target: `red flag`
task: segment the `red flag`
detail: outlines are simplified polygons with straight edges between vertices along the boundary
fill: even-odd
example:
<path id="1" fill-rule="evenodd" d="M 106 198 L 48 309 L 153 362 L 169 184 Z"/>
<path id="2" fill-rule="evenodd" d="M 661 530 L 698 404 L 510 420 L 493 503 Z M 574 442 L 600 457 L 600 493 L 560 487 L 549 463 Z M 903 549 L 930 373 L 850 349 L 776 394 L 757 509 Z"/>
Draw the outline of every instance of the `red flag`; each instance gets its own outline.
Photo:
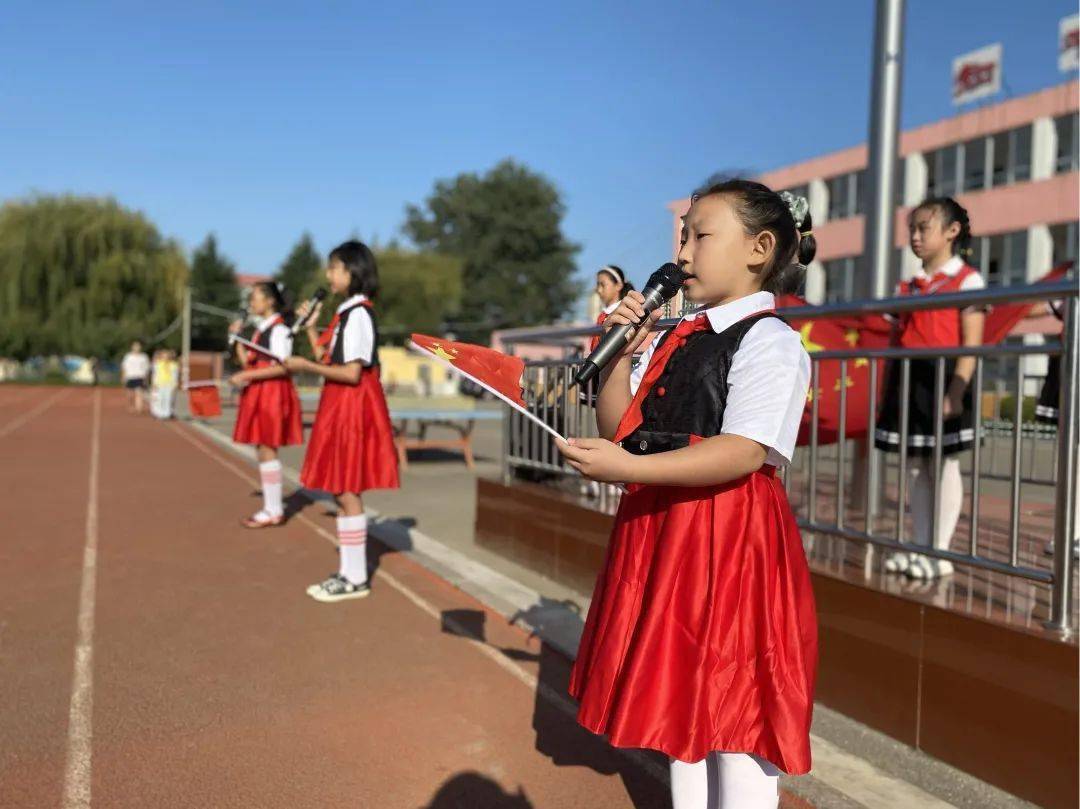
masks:
<path id="1" fill-rule="evenodd" d="M 846 404 L 845 435 L 849 438 L 864 438 L 872 425 L 869 409 L 869 383 L 870 361 L 866 359 L 851 359 L 846 362 L 844 380 L 840 379 L 840 360 L 826 360 L 819 362 L 819 378 L 816 390 L 809 391 L 798 439 L 800 445 L 809 444 L 811 409 L 814 397 L 818 397 L 818 439 L 821 444 L 835 443 L 839 436 L 839 412 L 841 385 L 846 389 Z M 791 327 L 800 333 L 805 350 L 810 353 L 827 350 L 853 350 L 861 348 L 880 348 L 888 345 L 891 326 L 885 318 L 876 315 L 819 319 L 789 320 Z M 808 305 L 798 296 L 785 295 L 778 302 L 778 308 Z M 883 384 L 883 363 L 878 360 L 878 390 Z"/>
<path id="2" fill-rule="evenodd" d="M 411 334 L 411 341 L 415 347 L 435 357 L 502 398 L 521 407 L 526 407 L 521 382 L 524 371 L 524 361 L 518 357 L 508 356 L 487 347 L 451 341 L 420 334 Z"/>
<path id="3" fill-rule="evenodd" d="M 449 368 L 478 384 L 512 406 L 554 437 L 563 438 L 555 429 L 530 411 L 524 397 L 522 382 L 525 367 L 522 358 L 505 355 L 493 349 L 472 344 L 461 343 L 414 333 L 411 337 L 410 348 L 438 360 Z"/>
<path id="4" fill-rule="evenodd" d="M 188 392 L 190 414 L 195 417 L 209 418 L 220 416 L 222 412 L 219 393 L 216 384 L 206 384 L 189 387 Z"/>
<path id="5" fill-rule="evenodd" d="M 1034 304 L 1030 302 L 997 306 L 987 315 L 985 322 L 983 340 L 984 345 L 992 345 L 1001 342 L 1035 305 L 1042 305 L 1042 303 Z M 1060 279 L 1072 268 L 1073 262 L 1069 261 L 1056 267 L 1034 283 L 1045 283 Z"/>

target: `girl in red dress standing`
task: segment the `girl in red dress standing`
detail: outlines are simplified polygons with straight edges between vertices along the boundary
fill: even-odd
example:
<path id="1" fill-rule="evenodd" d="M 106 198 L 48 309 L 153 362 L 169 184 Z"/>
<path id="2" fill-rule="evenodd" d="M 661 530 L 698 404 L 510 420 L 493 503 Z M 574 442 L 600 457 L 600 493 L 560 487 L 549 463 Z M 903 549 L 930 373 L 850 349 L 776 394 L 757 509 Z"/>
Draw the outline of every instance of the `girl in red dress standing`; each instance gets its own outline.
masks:
<path id="1" fill-rule="evenodd" d="M 669 755 L 674 809 L 777 807 L 779 773 L 802 774 L 811 769 L 809 737 L 817 659 L 816 613 L 802 541 L 776 469 L 790 463 L 807 394 L 811 366 L 798 334 L 774 313 L 774 293 L 792 291 L 815 250 L 806 200 L 743 180 L 730 180 L 696 195 L 685 219 L 678 262 L 689 275 L 683 293 L 701 307 L 649 345 L 635 371 L 630 358 L 649 336 L 643 327 L 602 375 L 596 413 L 601 439 L 572 439 L 560 448 L 569 462 L 590 479 L 627 483 L 591 606 L 569 686 L 580 702 L 579 723 L 618 746 L 655 749 Z M 641 321 L 642 295 L 632 291 L 607 320 L 606 327 Z"/>
<path id="2" fill-rule="evenodd" d="M 630 291 L 634 289 L 633 284 L 626 280 L 624 272 L 621 268 L 615 265 L 605 265 L 596 273 L 596 285 L 595 290 L 601 304 L 601 310 L 597 318 L 596 324 L 601 327 L 608 317 L 617 307 L 622 298 Z M 590 339 L 589 352 L 593 351 L 599 343 L 599 335 Z"/>
<path id="3" fill-rule="evenodd" d="M 339 543 L 339 570 L 323 581 L 308 588 L 307 593 L 318 601 L 332 602 L 368 596 L 366 549 L 367 520 L 363 510 L 362 492 L 372 489 L 395 489 L 399 487 L 397 459 L 388 409 L 379 377 L 378 336 L 372 302 L 378 292 L 378 272 L 374 256 L 366 245 L 354 240 L 341 244 L 329 254 L 326 278 L 332 292 L 345 298 L 325 331 L 320 336 L 312 324 L 307 331 L 317 361 L 292 356 L 286 363 L 290 371 L 316 373 L 325 379 L 300 478 L 305 487 L 332 492 L 338 502 L 337 532 Z M 307 315 L 306 304 L 298 310 L 298 317 Z M 315 324 L 317 312 L 308 321 Z"/>
<path id="4" fill-rule="evenodd" d="M 296 389 L 283 363 L 292 354 L 292 334 L 286 322 L 287 305 L 282 290 L 275 282 L 257 282 L 252 288 L 249 300 L 249 312 L 257 319 L 249 340 L 267 350 L 273 357 L 248 349 L 237 342 L 236 347 L 237 356 L 244 369 L 231 377 L 232 384 L 242 388 L 233 438 L 238 443 L 255 445 L 264 501 L 263 509 L 241 521 L 245 527 L 255 529 L 279 525 L 284 521 L 282 497 L 282 468 L 278 455 L 278 448 L 286 445 L 297 445 L 303 442 L 301 408 Z M 238 319 L 229 329 L 234 334 L 239 333 L 242 323 Z"/>

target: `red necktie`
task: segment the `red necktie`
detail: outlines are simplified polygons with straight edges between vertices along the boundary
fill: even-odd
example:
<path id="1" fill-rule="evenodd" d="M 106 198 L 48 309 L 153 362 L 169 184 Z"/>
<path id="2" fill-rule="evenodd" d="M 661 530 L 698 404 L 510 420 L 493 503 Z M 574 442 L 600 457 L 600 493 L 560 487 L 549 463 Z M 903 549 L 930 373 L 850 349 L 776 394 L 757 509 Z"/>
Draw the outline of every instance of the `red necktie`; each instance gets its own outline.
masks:
<path id="1" fill-rule="evenodd" d="M 667 363 L 676 350 L 683 345 L 691 334 L 709 329 L 710 325 L 708 318 L 704 313 L 690 320 L 683 320 L 666 340 L 655 351 L 634 398 L 619 425 L 614 440 L 617 444 L 638 428 L 644 422 L 640 406 L 662 373 Z"/>
<path id="2" fill-rule="evenodd" d="M 326 348 L 322 360 L 323 364 L 331 364 L 331 353 L 329 346 L 341 316 L 336 312 L 327 328 L 321 333 L 316 342 L 317 345 Z"/>

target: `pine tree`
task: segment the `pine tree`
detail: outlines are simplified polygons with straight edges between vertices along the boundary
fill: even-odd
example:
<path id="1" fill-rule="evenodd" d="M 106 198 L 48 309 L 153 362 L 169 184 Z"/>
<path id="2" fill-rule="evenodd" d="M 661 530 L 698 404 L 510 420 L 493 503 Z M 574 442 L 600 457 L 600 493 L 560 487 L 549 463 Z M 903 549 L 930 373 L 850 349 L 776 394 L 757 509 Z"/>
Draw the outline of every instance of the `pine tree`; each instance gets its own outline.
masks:
<path id="1" fill-rule="evenodd" d="M 274 280 L 282 284 L 293 301 L 298 302 L 310 295 L 316 286 L 323 285 L 322 273 L 323 261 L 315 247 L 311 236 L 308 232 L 304 232 L 274 276 Z"/>
<path id="2" fill-rule="evenodd" d="M 203 303 L 226 310 L 239 311 L 241 300 L 234 264 L 218 252 L 216 237 L 211 233 L 193 253 L 192 257 L 190 287 L 193 303 Z M 193 311 L 192 324 L 192 347 L 199 350 L 223 350 L 227 345 L 227 319 L 210 314 Z"/>

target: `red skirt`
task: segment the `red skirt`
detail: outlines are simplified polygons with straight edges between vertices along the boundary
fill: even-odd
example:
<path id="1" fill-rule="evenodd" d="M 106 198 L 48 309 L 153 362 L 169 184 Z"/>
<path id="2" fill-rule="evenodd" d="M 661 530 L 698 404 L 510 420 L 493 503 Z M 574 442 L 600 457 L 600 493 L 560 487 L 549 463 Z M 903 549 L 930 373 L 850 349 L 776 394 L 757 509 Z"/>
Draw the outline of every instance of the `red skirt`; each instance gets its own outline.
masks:
<path id="1" fill-rule="evenodd" d="M 809 573 L 799 532 L 780 480 L 767 468 L 724 486 L 696 488 L 635 486 L 621 500 L 602 573 L 598 579 L 570 683 L 570 693 L 581 702 L 577 720 L 591 732 L 607 735 L 614 746 L 655 749 L 684 762 L 697 762 L 713 751 L 754 753 L 791 775 L 807 773 L 811 763 L 809 739 L 817 661 L 817 620 Z"/>
<path id="2" fill-rule="evenodd" d="M 237 443 L 277 447 L 303 444 L 302 415 L 300 401 L 295 387 L 290 378 L 283 377 L 256 381 L 245 386 L 241 393 L 233 439 Z"/>
<path id="3" fill-rule="evenodd" d="M 399 489 L 397 457 L 388 409 L 377 369 L 364 369 L 359 383 L 354 386 L 327 381 L 323 387 L 300 478 L 305 487 L 327 491 L 336 494 L 361 492 L 372 489 Z"/>

